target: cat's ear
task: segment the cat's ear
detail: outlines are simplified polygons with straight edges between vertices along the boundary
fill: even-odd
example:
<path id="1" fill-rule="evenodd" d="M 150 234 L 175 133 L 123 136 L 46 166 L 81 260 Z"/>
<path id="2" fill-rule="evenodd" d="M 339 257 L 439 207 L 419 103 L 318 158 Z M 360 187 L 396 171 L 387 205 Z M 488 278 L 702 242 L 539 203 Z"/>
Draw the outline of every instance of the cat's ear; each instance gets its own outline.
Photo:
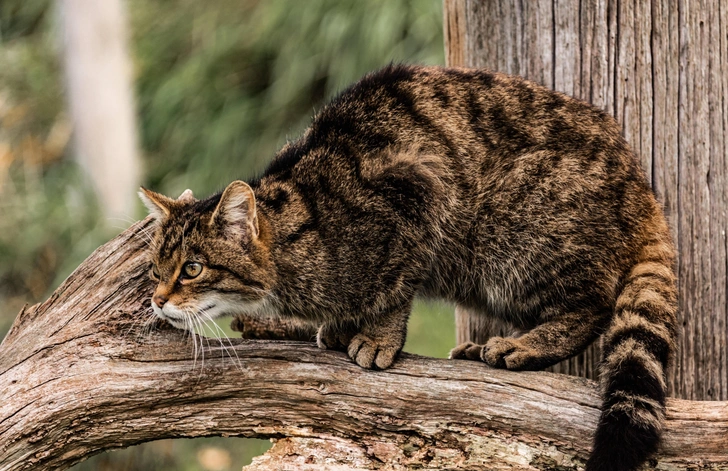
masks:
<path id="1" fill-rule="evenodd" d="M 234 181 L 228 185 L 221 196 L 220 200 L 210 220 L 210 226 L 216 225 L 235 237 L 242 238 L 256 238 L 259 232 L 255 201 L 255 197 L 252 189 L 247 183 L 240 181 Z"/>
<path id="2" fill-rule="evenodd" d="M 197 201 L 194 197 L 192 190 L 188 189 L 187 189 L 177 198 L 176 202 L 187 203 L 193 203 Z"/>
<path id="3" fill-rule="evenodd" d="M 172 199 L 160 194 L 141 187 L 138 194 L 142 201 L 149 210 L 150 214 L 156 218 L 154 219 L 161 220 L 167 218 L 171 212 L 170 208 L 173 206 L 175 200 Z"/>

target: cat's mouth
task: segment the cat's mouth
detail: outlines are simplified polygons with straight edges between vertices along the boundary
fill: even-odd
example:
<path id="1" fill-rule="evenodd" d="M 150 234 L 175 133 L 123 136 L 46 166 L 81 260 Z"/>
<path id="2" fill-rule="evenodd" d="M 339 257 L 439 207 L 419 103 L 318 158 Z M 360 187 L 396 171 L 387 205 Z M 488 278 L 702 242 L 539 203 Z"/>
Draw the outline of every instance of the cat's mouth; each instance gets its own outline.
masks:
<path id="1" fill-rule="evenodd" d="M 187 319 L 187 315 L 182 312 L 178 312 L 175 307 L 176 306 L 168 305 L 160 308 L 153 304 L 153 310 L 156 315 L 160 318 L 172 324 L 175 328 L 186 330 L 188 324 Z"/>
<path id="2" fill-rule="evenodd" d="M 181 314 L 170 312 L 166 312 L 162 309 L 154 309 L 157 316 L 164 320 L 168 322 L 176 328 L 184 330 L 188 330 L 188 321 L 185 314 Z"/>
<path id="3" fill-rule="evenodd" d="M 156 316 L 166 321 L 174 327 L 183 330 L 194 330 L 194 327 L 202 323 L 210 322 L 217 318 L 238 313 L 244 313 L 250 315 L 257 315 L 268 311 L 265 299 L 248 300 L 228 299 L 217 295 L 206 299 L 199 303 L 200 307 L 184 304 L 180 306 L 168 302 L 161 308 L 152 302 L 153 310 Z"/>

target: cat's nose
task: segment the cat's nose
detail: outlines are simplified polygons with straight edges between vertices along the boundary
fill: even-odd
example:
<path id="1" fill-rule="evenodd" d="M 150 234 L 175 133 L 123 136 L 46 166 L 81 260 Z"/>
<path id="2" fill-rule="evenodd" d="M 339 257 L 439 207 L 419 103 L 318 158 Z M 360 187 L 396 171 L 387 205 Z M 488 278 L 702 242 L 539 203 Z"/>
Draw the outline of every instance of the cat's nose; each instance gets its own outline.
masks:
<path id="1" fill-rule="evenodd" d="M 161 294 L 155 294 L 153 297 L 153 302 L 160 308 L 162 308 L 164 304 L 168 301 L 167 297 Z"/>

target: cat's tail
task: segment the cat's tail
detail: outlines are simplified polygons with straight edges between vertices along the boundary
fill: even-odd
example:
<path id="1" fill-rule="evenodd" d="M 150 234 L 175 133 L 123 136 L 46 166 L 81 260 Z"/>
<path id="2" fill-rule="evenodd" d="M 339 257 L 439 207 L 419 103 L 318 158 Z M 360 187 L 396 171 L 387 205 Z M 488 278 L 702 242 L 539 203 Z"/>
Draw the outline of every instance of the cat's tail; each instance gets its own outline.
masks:
<path id="1" fill-rule="evenodd" d="M 616 302 L 614 317 L 605 334 L 603 358 L 600 374 L 604 402 L 592 453 L 586 465 L 586 471 L 633 471 L 657 450 L 664 422 L 666 390 L 665 371 L 675 343 L 676 333 L 677 293 L 673 268 L 675 253 L 664 219 L 658 215 L 655 230 L 636 258 L 636 262 L 627 276 Z"/>

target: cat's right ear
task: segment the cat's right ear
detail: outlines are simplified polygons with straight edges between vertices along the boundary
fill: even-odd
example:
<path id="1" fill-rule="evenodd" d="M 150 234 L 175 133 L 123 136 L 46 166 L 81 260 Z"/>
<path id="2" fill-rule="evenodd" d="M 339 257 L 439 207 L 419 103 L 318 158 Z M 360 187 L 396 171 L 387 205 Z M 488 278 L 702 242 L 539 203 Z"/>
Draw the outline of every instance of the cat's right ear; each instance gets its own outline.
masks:
<path id="1" fill-rule="evenodd" d="M 149 210 L 150 214 L 156 219 L 160 221 L 168 217 L 171 213 L 170 209 L 174 203 L 174 200 L 163 195 L 141 187 L 138 194 L 142 201 Z"/>
<path id="2" fill-rule="evenodd" d="M 242 181 L 234 181 L 228 185 L 221 195 L 220 200 L 210 219 L 210 226 L 216 226 L 223 229 L 226 232 L 236 238 L 254 238 L 258 236 L 259 229 L 256 208 L 255 197 L 252 188 L 246 183 Z"/>

